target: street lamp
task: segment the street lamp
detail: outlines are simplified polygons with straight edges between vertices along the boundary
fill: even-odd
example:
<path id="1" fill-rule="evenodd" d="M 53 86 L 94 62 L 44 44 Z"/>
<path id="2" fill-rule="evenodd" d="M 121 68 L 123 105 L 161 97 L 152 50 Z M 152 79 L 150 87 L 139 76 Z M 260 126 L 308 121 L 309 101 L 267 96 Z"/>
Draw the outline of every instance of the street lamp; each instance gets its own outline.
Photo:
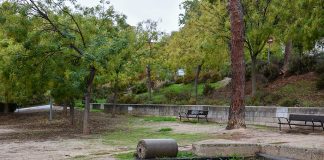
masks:
<path id="1" fill-rule="evenodd" d="M 270 63 L 270 47 L 273 42 L 273 38 L 271 37 L 270 36 L 267 42 L 268 44 L 268 59 L 267 60 L 269 65 Z"/>

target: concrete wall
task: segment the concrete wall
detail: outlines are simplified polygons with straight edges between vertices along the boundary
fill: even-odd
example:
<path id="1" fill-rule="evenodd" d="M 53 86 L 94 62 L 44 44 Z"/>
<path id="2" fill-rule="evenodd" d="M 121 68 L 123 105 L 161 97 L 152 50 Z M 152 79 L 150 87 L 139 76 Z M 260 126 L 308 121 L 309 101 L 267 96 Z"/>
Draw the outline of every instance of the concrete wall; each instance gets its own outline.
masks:
<path id="1" fill-rule="evenodd" d="M 164 116 L 178 116 L 178 112 L 185 112 L 190 109 L 209 110 L 208 118 L 210 121 L 219 122 L 227 122 L 229 106 L 222 106 L 200 105 L 170 105 L 148 104 L 118 104 L 115 111 L 119 114 L 145 115 Z M 289 113 L 308 114 L 324 114 L 324 107 L 287 107 L 265 106 L 246 106 L 246 121 L 248 124 L 275 125 L 278 120 L 272 117 L 288 117 Z M 102 104 L 94 103 L 90 106 L 95 109 L 104 109 L 105 112 L 110 113 L 112 110 L 112 104 Z"/>

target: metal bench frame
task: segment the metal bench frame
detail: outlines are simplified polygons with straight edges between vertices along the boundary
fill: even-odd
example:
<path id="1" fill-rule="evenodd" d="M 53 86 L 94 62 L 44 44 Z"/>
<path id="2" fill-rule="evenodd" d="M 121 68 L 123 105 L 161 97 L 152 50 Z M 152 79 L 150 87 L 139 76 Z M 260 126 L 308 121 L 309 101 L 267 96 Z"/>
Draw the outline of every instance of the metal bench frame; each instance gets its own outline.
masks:
<path id="1" fill-rule="evenodd" d="M 207 115 L 208 117 L 208 110 L 189 110 L 186 112 L 180 112 L 179 114 L 180 122 L 182 118 L 187 118 L 189 122 L 190 118 L 197 118 L 199 123 L 199 119 L 206 119 L 206 122 L 208 122 Z"/>
<path id="2" fill-rule="evenodd" d="M 315 128 L 316 127 L 320 127 L 324 129 L 324 115 L 319 115 L 301 114 L 289 114 L 289 118 L 283 117 L 273 117 L 278 119 L 279 129 L 281 132 L 281 125 L 289 125 L 289 128 L 292 129 L 291 125 L 300 126 L 311 126 L 314 132 Z M 292 123 L 293 121 L 302 122 L 304 122 L 304 124 Z M 311 122 L 311 124 L 310 124 L 306 122 Z M 287 122 L 284 122 L 285 121 Z"/>

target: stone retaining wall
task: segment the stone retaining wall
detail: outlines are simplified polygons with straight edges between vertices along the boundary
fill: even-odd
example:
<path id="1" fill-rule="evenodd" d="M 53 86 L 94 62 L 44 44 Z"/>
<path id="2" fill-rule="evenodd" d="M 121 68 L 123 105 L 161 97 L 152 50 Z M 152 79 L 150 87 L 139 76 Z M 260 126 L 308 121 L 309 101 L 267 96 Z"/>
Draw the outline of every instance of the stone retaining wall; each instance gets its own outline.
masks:
<path id="1" fill-rule="evenodd" d="M 210 121 L 219 122 L 226 122 L 228 117 L 228 113 L 229 107 L 227 106 L 198 105 L 170 105 L 148 104 L 118 104 L 115 111 L 119 114 L 145 115 L 162 116 L 178 116 L 178 112 L 185 112 L 190 109 L 209 110 L 208 118 Z M 324 114 L 324 107 L 288 107 L 266 106 L 246 106 L 246 121 L 248 124 L 273 125 L 278 121 L 272 117 L 288 117 L 289 113 L 308 114 Z M 110 113 L 112 110 L 112 104 L 103 104 L 93 103 L 90 108 L 98 109 L 102 109 L 106 112 Z"/>

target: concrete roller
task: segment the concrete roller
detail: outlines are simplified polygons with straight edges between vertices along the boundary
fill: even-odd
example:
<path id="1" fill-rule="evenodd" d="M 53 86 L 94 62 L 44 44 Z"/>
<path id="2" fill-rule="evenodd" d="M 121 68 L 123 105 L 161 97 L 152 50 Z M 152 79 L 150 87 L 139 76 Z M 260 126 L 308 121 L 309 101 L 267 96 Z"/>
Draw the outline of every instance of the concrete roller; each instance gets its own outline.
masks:
<path id="1" fill-rule="evenodd" d="M 138 158 L 143 159 L 155 158 L 168 157 L 176 157 L 178 152 L 178 147 L 177 142 L 173 139 L 143 139 L 139 141 L 137 147 L 137 154 Z"/>

